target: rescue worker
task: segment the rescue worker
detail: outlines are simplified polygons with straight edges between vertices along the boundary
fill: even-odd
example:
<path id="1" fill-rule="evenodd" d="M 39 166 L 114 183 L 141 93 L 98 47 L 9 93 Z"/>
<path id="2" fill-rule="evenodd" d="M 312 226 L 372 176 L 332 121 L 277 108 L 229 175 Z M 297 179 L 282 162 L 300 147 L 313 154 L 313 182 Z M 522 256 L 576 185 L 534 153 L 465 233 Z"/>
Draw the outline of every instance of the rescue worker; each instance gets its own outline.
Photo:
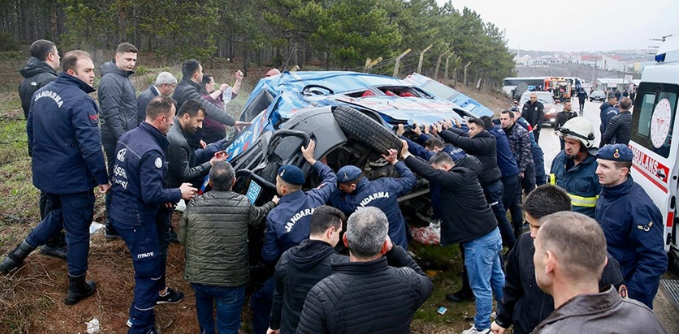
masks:
<path id="1" fill-rule="evenodd" d="M 32 43 L 30 47 L 30 52 L 31 56 L 24 67 L 20 70 L 20 74 L 24 77 L 19 86 L 19 92 L 25 116 L 27 120 L 33 94 L 39 89 L 43 87 L 57 78 L 57 71 L 60 65 L 60 59 L 56 45 L 51 41 L 41 39 Z M 65 235 L 62 230 L 41 247 L 40 252 L 47 255 L 54 256 L 66 260 Z M 39 203 L 40 215 L 42 220 L 51 210 L 51 205 L 46 194 L 41 191 Z M 28 151 L 29 157 L 32 156 L 32 147 L 30 141 L 28 144 Z"/>
<path id="2" fill-rule="evenodd" d="M 601 189 L 596 173 L 597 163 L 594 155 L 596 151 L 594 144 L 594 129 L 590 121 L 584 117 L 575 117 L 564 124 L 559 130 L 560 135 L 564 140 L 565 148 L 557 154 L 552 163 L 550 174 L 550 184 L 563 188 L 570 195 L 572 202 L 572 210 L 594 218 L 595 209 L 597 196 Z"/>
<path id="3" fill-rule="evenodd" d="M 52 82 L 38 90 L 33 96 L 27 122 L 28 139 L 33 148 L 32 163 L 33 185 L 44 192 L 52 204 L 52 210 L 0 264 L 0 272 L 7 274 L 12 270 L 19 267 L 31 252 L 45 243 L 63 228 L 66 232 L 68 277 L 69 285 L 64 304 L 72 305 L 96 293 L 96 284 L 92 281 L 85 281 L 88 268 L 89 228 L 93 218 L 95 198 L 93 188 L 98 186 L 99 193 L 107 193 L 110 187 L 101 145 L 96 102 L 88 94 L 95 91 L 93 85 L 95 76 L 93 63 L 88 52 L 76 50 L 65 53 L 62 63 L 62 73 Z"/>
<path id="4" fill-rule="evenodd" d="M 629 297 L 642 303 L 652 309 L 653 301 L 659 286 L 659 279 L 667 269 L 667 257 L 664 250 L 663 227 L 663 218 L 658 208 L 640 185 L 633 181 L 630 175 L 634 154 L 628 146 L 621 144 L 605 145 L 598 152 L 596 173 L 602 186 L 601 192 L 596 204 L 596 219 L 604 231 L 608 251 L 620 264 L 623 275 L 629 291 Z"/>
<path id="5" fill-rule="evenodd" d="M 581 88 L 578 92 L 577 94 L 579 105 L 579 116 L 583 116 L 584 112 L 584 107 L 588 96 L 584 89 Z"/>
<path id="6" fill-rule="evenodd" d="M 360 168 L 350 165 L 340 168 L 337 173 L 338 185 L 331 198 L 332 205 L 342 211 L 348 216 L 361 207 L 376 207 L 386 214 L 389 224 L 388 234 L 393 244 L 407 249 L 408 245 L 405 220 L 398 204 L 398 197 L 410 191 L 417 183 L 416 177 L 402 161 L 397 161 L 397 150 L 390 150 L 388 155 L 381 155 L 392 164 L 400 177 L 384 177 L 372 181 L 363 176 Z"/>
<path id="7" fill-rule="evenodd" d="M 315 143 L 312 139 L 306 148 L 302 147 L 301 151 L 304 158 L 312 167 L 322 181 L 320 185 L 314 189 L 304 192 L 301 187 L 306 181 L 302 170 L 296 166 L 290 165 L 284 165 L 279 168 L 276 180 L 276 187 L 280 200 L 277 206 L 267 215 L 264 246 L 261 252 L 261 257 L 264 262 L 275 263 L 284 252 L 309 238 L 311 217 L 316 207 L 323 205 L 329 200 L 336 187 L 337 178 L 334 172 L 326 165 L 314 158 Z M 269 326 L 269 319 L 273 300 L 274 284 L 274 279 L 270 278 L 264 283 L 263 287 L 253 294 L 250 300 L 250 305 L 253 315 L 253 333 L 258 334 L 265 334 Z"/>
<path id="8" fill-rule="evenodd" d="M 169 145 L 166 135 L 172 125 L 176 109 L 173 101 L 170 97 L 160 96 L 150 100 L 146 114 L 146 120 L 136 128 L 122 135 L 117 145 L 113 169 L 110 219 L 114 227 L 130 251 L 135 272 L 135 283 L 133 303 L 130 309 L 130 328 L 128 334 L 143 334 L 156 333 L 154 307 L 159 296 L 160 279 L 163 274 L 161 253 L 155 219 L 161 205 L 175 204 L 181 199 L 190 200 L 198 191 L 188 183 L 183 183 L 179 188 L 163 189 L 163 179 L 167 169 L 167 164 L 164 152 Z"/>
<path id="9" fill-rule="evenodd" d="M 539 138 L 540 132 L 544 118 L 544 105 L 538 101 L 537 97 L 537 93 L 530 93 L 530 100 L 526 102 L 522 108 L 522 115 L 529 123 L 535 131 L 534 134 L 536 144 L 539 143 Z"/>

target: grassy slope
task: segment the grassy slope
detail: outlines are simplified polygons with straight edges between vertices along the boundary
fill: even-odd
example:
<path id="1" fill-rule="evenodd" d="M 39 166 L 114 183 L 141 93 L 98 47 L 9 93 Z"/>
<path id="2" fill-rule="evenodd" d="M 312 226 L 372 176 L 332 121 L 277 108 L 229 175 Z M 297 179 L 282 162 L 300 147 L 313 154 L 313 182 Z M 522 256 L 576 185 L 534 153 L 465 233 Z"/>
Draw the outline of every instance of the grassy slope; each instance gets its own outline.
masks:
<path id="1" fill-rule="evenodd" d="M 66 287 L 66 268 L 61 261 L 36 254 L 32 254 L 23 270 L 8 277 L 0 277 L 0 332 L 9 333 L 45 332 L 49 333 L 85 331 L 85 322 L 95 317 L 99 319 L 105 332 L 123 332 L 133 287 L 132 270 L 127 250 L 121 242 L 106 243 L 100 235 L 95 235 L 91 245 L 89 277 L 96 279 L 100 287 L 97 295 L 73 307 L 65 307 L 62 302 Z M 32 185 L 30 167 L 31 161 L 27 154 L 25 126 L 16 88 L 21 78 L 16 71 L 23 63 L 20 56 L 0 56 L 0 70 L 8 74 L 0 83 L 0 192 L 7 195 L 0 197 L 0 254 L 5 255 L 10 249 L 24 238 L 27 231 L 39 221 L 38 201 L 39 193 Z M 469 327 L 469 318 L 474 316 L 474 303 L 452 304 L 445 300 L 445 294 L 457 290 L 461 284 L 459 275 L 462 265 L 458 247 L 423 246 L 415 244 L 411 249 L 431 265 L 427 272 L 435 283 L 434 293 L 416 314 L 413 329 L 413 333 L 453 333 Z M 168 333 L 183 333 L 196 331 L 195 313 L 191 289 L 181 278 L 183 256 L 180 245 L 171 245 L 168 278 L 170 285 L 187 293 L 186 299 L 181 305 L 159 307 L 158 324 Z M 179 77 L 179 67 L 156 67 L 152 69 L 142 63 L 134 77 L 137 93 L 146 89 L 160 71 L 167 70 Z M 229 105 L 229 110 L 241 110 L 254 84 L 254 80 L 245 80 L 241 95 Z M 228 68 L 204 70 L 214 74 L 218 83 L 224 82 L 233 83 L 233 70 Z M 95 215 L 95 221 L 103 222 L 103 201 L 99 199 Z M 474 98 L 496 102 L 497 96 L 475 94 Z M 449 309 L 445 315 L 439 315 L 436 311 L 441 305 Z M 252 77 L 257 76 L 259 71 L 253 70 Z"/>

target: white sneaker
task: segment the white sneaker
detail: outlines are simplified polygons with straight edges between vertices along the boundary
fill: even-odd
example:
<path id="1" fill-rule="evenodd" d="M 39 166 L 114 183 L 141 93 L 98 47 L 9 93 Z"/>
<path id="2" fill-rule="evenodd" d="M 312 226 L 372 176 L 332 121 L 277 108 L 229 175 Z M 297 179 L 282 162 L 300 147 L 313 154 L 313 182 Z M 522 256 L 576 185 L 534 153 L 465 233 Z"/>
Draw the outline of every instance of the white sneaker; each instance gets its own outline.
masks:
<path id="1" fill-rule="evenodd" d="M 475 328 L 475 325 L 471 325 L 473 326 L 469 329 L 463 331 L 462 334 L 489 334 L 490 332 L 490 328 L 484 329 L 486 330 L 479 330 Z"/>

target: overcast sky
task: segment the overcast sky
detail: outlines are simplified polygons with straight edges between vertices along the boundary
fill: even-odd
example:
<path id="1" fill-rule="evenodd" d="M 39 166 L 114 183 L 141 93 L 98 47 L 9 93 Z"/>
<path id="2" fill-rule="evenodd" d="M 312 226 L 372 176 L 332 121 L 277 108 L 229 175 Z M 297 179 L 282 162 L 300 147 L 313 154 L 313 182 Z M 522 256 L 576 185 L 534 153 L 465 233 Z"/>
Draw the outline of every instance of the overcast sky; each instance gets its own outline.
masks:
<path id="1" fill-rule="evenodd" d="M 477 12 L 485 22 L 491 22 L 502 29 L 506 28 L 509 47 L 513 49 L 555 51 L 604 51 L 624 49 L 647 49 L 649 45 L 657 45 L 658 42 L 649 41 L 649 38 L 659 38 L 664 35 L 674 34 L 679 39 L 679 0 L 529 0 L 452 0 L 454 7 L 461 11 L 465 6 Z M 437 0 L 441 6 L 447 0 Z"/>

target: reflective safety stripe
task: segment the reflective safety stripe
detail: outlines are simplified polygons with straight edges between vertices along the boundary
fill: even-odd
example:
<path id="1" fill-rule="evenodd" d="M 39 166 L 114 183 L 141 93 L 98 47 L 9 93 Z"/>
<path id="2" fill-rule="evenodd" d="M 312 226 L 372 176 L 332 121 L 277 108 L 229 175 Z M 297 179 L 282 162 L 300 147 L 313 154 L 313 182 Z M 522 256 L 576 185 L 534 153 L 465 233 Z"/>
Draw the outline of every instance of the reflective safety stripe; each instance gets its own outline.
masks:
<path id="1" fill-rule="evenodd" d="M 572 202 L 572 206 L 587 207 L 594 207 L 596 206 L 596 202 L 599 196 L 598 195 L 594 197 L 583 197 L 575 195 L 569 193 L 568 195 L 570 196 Z"/>
<path id="2" fill-rule="evenodd" d="M 550 174 L 549 177 L 549 184 L 552 185 L 556 185 L 556 175 L 554 174 Z"/>

